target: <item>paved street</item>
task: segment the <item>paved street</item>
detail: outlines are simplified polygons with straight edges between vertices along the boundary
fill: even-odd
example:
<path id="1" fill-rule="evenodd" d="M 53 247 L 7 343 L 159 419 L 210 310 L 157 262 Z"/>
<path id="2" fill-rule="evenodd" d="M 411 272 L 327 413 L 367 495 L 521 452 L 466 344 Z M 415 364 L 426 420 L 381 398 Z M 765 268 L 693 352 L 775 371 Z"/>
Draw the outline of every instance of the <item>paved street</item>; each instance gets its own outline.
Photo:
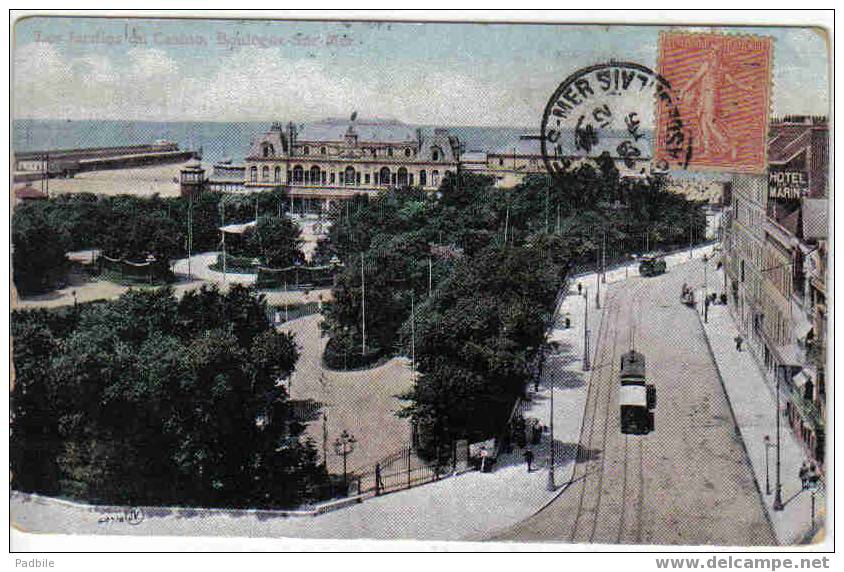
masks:
<path id="1" fill-rule="evenodd" d="M 677 267 L 661 278 L 635 278 L 609 286 L 604 304 L 604 318 L 597 336 L 594 364 L 580 437 L 580 445 L 571 485 L 544 510 L 492 538 L 498 540 L 585 542 L 598 543 L 769 545 L 776 543 L 747 459 L 696 314 L 678 302 L 682 283 L 702 279 L 702 265 L 698 259 Z M 625 436 L 619 431 L 618 366 L 620 354 L 633 344 L 647 356 L 648 374 L 657 387 L 655 431 L 647 436 Z"/>

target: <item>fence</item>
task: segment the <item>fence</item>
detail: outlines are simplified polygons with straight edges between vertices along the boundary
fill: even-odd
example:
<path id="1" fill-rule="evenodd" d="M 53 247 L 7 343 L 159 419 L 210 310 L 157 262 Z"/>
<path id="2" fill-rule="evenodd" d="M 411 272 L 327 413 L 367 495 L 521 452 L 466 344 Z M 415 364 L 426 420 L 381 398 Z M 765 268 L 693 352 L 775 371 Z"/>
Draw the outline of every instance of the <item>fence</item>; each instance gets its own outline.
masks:
<path id="1" fill-rule="evenodd" d="M 268 317 L 273 324 L 280 324 L 284 322 L 300 318 L 306 316 L 320 313 L 322 305 L 329 304 L 329 302 L 323 302 L 321 306 L 320 302 L 308 302 L 306 303 L 283 305 L 276 305 L 268 307 Z"/>
<path id="2" fill-rule="evenodd" d="M 102 254 L 97 259 L 97 268 L 99 273 L 117 278 L 123 281 L 152 284 L 156 283 L 173 281 L 175 277 L 167 261 L 157 259 L 147 262 L 134 262 L 124 259 L 115 259 Z"/>
<path id="3" fill-rule="evenodd" d="M 442 459 L 432 463 L 420 459 L 414 452 L 412 447 L 406 447 L 395 453 L 381 460 L 373 466 L 353 475 L 351 482 L 356 484 L 356 493 L 361 494 L 373 494 L 378 495 L 414 487 L 437 481 L 451 476 L 459 470 L 465 470 L 465 462 L 458 463 L 458 447 L 456 443 L 452 448 L 452 454 L 446 459 Z"/>
<path id="4" fill-rule="evenodd" d="M 334 282 L 335 266 L 317 266 L 313 267 L 301 266 L 293 266 L 288 268 L 276 269 L 258 266 L 256 286 L 262 289 L 288 287 L 292 289 L 298 289 L 302 286 L 315 286 L 319 287 L 332 286 Z"/>

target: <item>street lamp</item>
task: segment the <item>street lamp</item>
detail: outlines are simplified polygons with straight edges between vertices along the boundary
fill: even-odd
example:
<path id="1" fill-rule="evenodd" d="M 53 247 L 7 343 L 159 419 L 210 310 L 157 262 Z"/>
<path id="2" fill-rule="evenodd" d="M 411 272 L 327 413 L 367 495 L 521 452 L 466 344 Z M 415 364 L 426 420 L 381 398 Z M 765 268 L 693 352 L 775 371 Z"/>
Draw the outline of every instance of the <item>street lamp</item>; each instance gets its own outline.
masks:
<path id="1" fill-rule="evenodd" d="M 819 481 L 818 474 L 814 468 L 807 476 L 807 483 L 806 487 L 811 491 L 811 531 L 814 532 L 816 527 L 816 493 L 819 487 Z"/>
<path id="2" fill-rule="evenodd" d="M 550 493 L 556 490 L 554 473 L 555 469 L 555 453 L 554 430 L 554 394 L 555 376 L 552 369 L 551 381 L 550 404 L 550 425 L 549 430 L 550 452 L 550 460 L 548 473 L 547 488 Z"/>
<path id="3" fill-rule="evenodd" d="M 782 499 L 781 468 L 781 416 L 780 391 L 781 375 L 778 370 L 775 375 L 776 381 L 776 484 L 775 496 L 772 507 L 774 511 L 781 511 L 785 508 Z M 762 271 L 758 272 L 763 275 L 766 273 L 779 268 L 790 267 L 795 263 L 791 262 L 760 270 Z M 789 323 L 792 324 L 791 309 L 791 304 L 789 299 Z"/>
<path id="4" fill-rule="evenodd" d="M 776 430 L 777 434 L 776 449 L 776 487 L 775 496 L 772 507 L 774 511 L 782 511 L 784 507 L 782 500 L 781 467 L 781 450 L 780 433 L 781 435 L 780 420 L 781 413 L 780 406 L 780 375 L 778 371 L 776 377 L 777 381 L 776 386 Z"/>
<path id="5" fill-rule="evenodd" d="M 589 354 L 588 306 L 589 306 L 588 299 L 588 288 L 584 288 L 584 345 L 582 365 L 582 371 L 589 371 L 590 367 Z"/>
<path id="6" fill-rule="evenodd" d="M 765 452 L 766 483 L 766 496 L 771 494 L 770 488 L 769 469 L 769 452 L 770 448 L 775 446 L 771 442 L 770 436 L 765 434 L 764 438 Z"/>
<path id="7" fill-rule="evenodd" d="M 335 440 L 334 445 L 335 454 L 343 457 L 343 488 L 348 494 L 347 471 L 347 458 L 354 450 L 357 439 L 346 430 L 343 430 L 340 436 Z"/>

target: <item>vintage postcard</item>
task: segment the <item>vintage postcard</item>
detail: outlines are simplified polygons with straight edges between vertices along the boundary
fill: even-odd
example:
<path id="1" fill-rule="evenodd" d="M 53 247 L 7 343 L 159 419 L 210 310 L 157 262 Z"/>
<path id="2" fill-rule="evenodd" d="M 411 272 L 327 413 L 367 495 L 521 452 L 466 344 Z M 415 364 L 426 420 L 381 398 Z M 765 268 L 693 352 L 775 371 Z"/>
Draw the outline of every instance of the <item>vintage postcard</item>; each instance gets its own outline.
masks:
<path id="1" fill-rule="evenodd" d="M 10 495 L 11 527 L 18 538 L 37 535 L 459 541 L 507 549 L 540 542 L 560 550 L 576 545 L 777 547 L 816 546 L 830 539 L 831 305 L 831 31 L 819 26 L 641 24 L 573 22 L 459 22 L 211 17 L 201 12 L 168 16 L 28 15 L 12 21 Z"/>

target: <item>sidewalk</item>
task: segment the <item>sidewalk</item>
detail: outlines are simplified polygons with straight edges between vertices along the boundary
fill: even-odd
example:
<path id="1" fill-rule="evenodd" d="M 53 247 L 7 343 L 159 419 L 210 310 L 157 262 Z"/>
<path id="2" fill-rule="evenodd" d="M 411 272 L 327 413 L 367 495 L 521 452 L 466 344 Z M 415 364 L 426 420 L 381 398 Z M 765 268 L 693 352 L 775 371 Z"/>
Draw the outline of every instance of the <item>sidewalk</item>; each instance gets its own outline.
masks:
<path id="1" fill-rule="evenodd" d="M 775 388 L 771 388 L 749 350 L 736 351 L 734 339 L 738 333 L 727 306 L 715 305 L 709 307 L 708 323 L 701 322 L 718 369 L 761 494 L 764 505 L 780 545 L 792 545 L 802 542 L 811 532 L 811 492 L 802 491 L 798 471 L 806 457 L 800 444 L 792 433 L 784 413 L 785 398 L 780 399 L 782 414 L 780 421 L 782 501 L 785 506 L 783 511 L 774 511 L 772 507 L 776 486 L 776 446 L 769 447 L 767 472 L 765 436 L 769 436 L 772 444 L 776 445 L 776 399 Z M 817 527 L 823 526 L 820 515 L 824 514 L 825 492 L 822 487 L 815 495 Z M 715 280 L 720 279 L 720 274 L 713 273 Z"/>
<path id="2" fill-rule="evenodd" d="M 693 259 L 698 260 L 704 255 L 711 257 L 715 248 L 719 244 L 713 243 L 693 248 L 691 252 L 687 249 L 669 254 L 664 257 L 666 262 L 667 270 L 685 263 Z M 606 281 L 601 284 L 602 290 L 604 285 L 622 281 L 630 277 L 640 276 L 638 269 L 640 260 L 631 260 L 629 263 L 608 267 L 606 273 Z M 576 275 L 571 278 L 575 284 L 580 281 L 593 292 L 595 287 L 595 272 L 590 271 L 589 273 Z"/>

